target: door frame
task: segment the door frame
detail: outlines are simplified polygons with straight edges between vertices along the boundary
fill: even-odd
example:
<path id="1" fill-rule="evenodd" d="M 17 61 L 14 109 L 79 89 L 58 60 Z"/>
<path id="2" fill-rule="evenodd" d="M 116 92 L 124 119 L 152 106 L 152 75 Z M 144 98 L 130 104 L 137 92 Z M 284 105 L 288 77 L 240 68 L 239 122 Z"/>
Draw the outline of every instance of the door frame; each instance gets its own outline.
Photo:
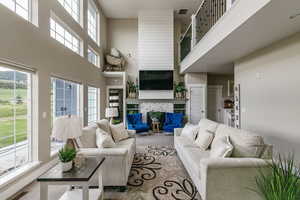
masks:
<path id="1" fill-rule="evenodd" d="M 187 113 L 188 121 L 190 121 L 191 108 L 190 104 L 191 104 L 190 100 L 191 96 L 191 89 L 194 87 L 203 87 L 204 89 L 203 103 L 204 105 L 204 114 L 203 118 L 207 118 L 207 84 L 190 84 L 187 86 L 188 94 L 187 109 Z"/>
<path id="2" fill-rule="evenodd" d="M 221 102 L 219 102 L 220 110 L 221 108 L 220 115 L 219 117 L 221 118 L 219 119 L 221 122 L 225 122 L 224 121 L 223 113 L 224 109 L 222 105 L 223 93 L 223 88 L 225 88 L 221 85 L 208 85 L 208 87 L 207 91 L 210 89 L 217 89 L 219 90 L 220 98 Z M 207 94 L 207 102 L 208 100 L 208 92 Z M 208 113 L 208 108 L 207 111 Z"/>

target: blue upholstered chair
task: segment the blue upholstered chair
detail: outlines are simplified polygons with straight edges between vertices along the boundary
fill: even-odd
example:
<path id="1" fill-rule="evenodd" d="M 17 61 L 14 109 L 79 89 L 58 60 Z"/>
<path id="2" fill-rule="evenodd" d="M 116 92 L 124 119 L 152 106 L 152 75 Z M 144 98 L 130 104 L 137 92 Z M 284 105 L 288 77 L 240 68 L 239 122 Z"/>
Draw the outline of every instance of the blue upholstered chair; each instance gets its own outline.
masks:
<path id="1" fill-rule="evenodd" d="M 174 129 L 177 128 L 182 128 L 183 126 L 183 117 L 184 117 L 182 113 L 166 113 L 165 117 L 165 121 L 163 126 L 163 130 L 166 132 L 174 132 Z"/>
<path id="2" fill-rule="evenodd" d="M 142 115 L 141 113 L 137 113 L 135 114 L 127 114 L 127 119 L 128 129 L 130 130 L 134 130 L 138 133 L 141 132 L 145 132 L 149 131 L 149 126 L 145 123 L 142 122 Z"/>

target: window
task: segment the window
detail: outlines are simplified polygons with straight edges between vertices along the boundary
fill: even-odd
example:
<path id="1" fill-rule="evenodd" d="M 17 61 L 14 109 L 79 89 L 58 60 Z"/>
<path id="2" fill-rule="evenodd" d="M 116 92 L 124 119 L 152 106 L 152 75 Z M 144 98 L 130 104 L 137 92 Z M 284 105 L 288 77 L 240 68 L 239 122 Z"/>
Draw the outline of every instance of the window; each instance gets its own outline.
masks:
<path id="1" fill-rule="evenodd" d="M 80 91 L 81 85 L 76 83 L 56 78 L 51 78 L 51 107 L 52 113 L 51 118 L 52 124 L 56 118 L 61 116 L 70 115 L 74 115 L 81 116 L 81 93 Z M 55 152 L 63 146 L 65 144 L 61 141 L 58 141 L 53 138 L 51 138 L 51 152 Z"/>
<path id="2" fill-rule="evenodd" d="M 80 55 L 80 40 L 73 34 L 72 34 L 68 31 L 60 24 L 57 22 L 52 18 L 50 18 L 50 33 L 51 37 L 55 39 L 61 43 L 68 48 Z"/>
<path id="3" fill-rule="evenodd" d="M 80 21 L 80 1 L 78 0 L 58 0 L 58 1 L 66 10 L 73 18 L 75 21 L 79 23 Z"/>
<path id="4" fill-rule="evenodd" d="M 97 53 L 92 49 L 89 47 L 88 50 L 88 61 L 98 67 L 99 67 L 99 57 Z"/>
<path id="5" fill-rule="evenodd" d="M 98 14 L 97 9 L 94 3 L 90 1 L 89 0 L 88 9 L 88 35 L 96 42 L 98 42 Z"/>
<path id="6" fill-rule="evenodd" d="M 99 90 L 98 88 L 90 87 L 89 85 L 88 90 L 88 125 L 89 125 L 93 122 L 97 121 L 99 118 L 100 109 L 99 102 Z"/>
<path id="7" fill-rule="evenodd" d="M 31 1 L 29 0 L 0 0 L 0 3 L 4 5 L 16 13 L 20 16 L 29 21 L 31 20 L 30 17 L 30 11 L 31 11 L 30 7 Z"/>
<path id="8" fill-rule="evenodd" d="M 31 141 L 32 133 L 31 128 L 32 124 L 31 111 L 31 74 L 18 71 L 3 67 L 0 66 L 0 177 L 18 168 L 23 166 L 31 161 Z"/>

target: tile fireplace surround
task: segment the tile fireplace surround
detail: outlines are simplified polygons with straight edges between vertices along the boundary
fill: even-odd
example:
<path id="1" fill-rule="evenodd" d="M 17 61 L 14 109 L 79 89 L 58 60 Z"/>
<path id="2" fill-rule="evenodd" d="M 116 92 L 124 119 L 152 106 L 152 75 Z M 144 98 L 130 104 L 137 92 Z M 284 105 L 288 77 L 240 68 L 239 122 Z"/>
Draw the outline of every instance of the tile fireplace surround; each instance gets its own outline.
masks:
<path id="1" fill-rule="evenodd" d="M 143 122 L 146 122 L 147 120 L 147 112 L 152 112 L 150 111 L 159 112 L 171 112 L 171 114 L 174 110 L 173 105 L 173 103 L 168 103 L 150 102 L 142 102 L 140 105 L 140 112 L 142 113 L 143 117 Z"/>

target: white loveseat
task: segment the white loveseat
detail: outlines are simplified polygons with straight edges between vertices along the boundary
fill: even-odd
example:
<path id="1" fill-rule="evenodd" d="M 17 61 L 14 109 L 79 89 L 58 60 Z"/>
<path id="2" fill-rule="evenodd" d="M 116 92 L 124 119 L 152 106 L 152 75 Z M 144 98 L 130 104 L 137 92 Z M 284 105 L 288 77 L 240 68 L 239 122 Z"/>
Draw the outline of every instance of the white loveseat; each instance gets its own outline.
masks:
<path id="1" fill-rule="evenodd" d="M 255 176 L 258 175 L 258 168 L 264 167 L 268 166 L 266 160 L 272 157 L 272 145 L 265 145 L 266 147 L 260 158 L 210 158 L 210 150 L 202 151 L 192 140 L 187 137 L 181 136 L 182 129 L 175 129 L 174 143 L 177 153 L 198 190 L 203 200 L 259 200 L 261 199 L 255 192 L 249 191 L 255 187 Z M 230 136 L 234 134 L 238 135 L 241 134 L 249 134 L 249 132 L 237 129 L 234 129 L 218 123 L 215 133 L 215 139 L 222 136 Z M 208 129 L 216 123 L 206 119 L 202 119 L 199 124 L 199 128 Z"/>
<path id="2" fill-rule="evenodd" d="M 94 156 L 105 157 L 105 160 L 103 168 L 103 186 L 121 186 L 126 187 L 131 167 L 134 157 L 136 150 L 136 146 L 135 131 L 128 131 L 130 138 L 121 141 L 117 143 L 115 147 L 111 148 L 98 148 L 96 144 L 96 129 L 99 127 L 110 134 L 111 133 L 108 120 L 104 119 L 94 124 L 84 128 L 83 130 L 83 134 L 77 141 L 80 147 L 78 153 L 82 154 L 86 156 Z"/>

